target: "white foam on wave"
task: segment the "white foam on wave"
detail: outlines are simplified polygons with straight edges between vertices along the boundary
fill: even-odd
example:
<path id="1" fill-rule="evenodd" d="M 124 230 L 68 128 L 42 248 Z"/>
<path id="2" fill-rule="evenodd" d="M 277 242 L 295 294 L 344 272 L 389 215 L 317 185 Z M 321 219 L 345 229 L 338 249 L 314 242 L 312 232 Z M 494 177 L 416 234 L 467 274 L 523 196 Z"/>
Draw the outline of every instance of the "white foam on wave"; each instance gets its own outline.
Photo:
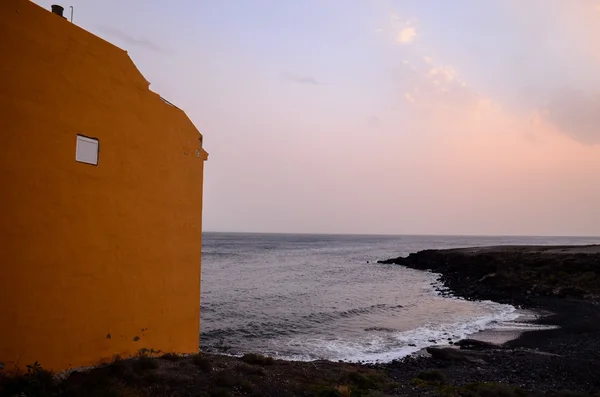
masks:
<path id="1" fill-rule="evenodd" d="M 319 358 L 336 361 L 340 360 L 352 362 L 386 362 L 405 357 L 429 346 L 440 344 L 447 344 L 451 341 L 458 341 L 482 330 L 490 328 L 491 325 L 514 320 L 519 316 L 514 307 L 487 301 L 478 303 L 488 306 L 494 313 L 454 323 L 438 324 L 429 324 L 408 331 L 371 334 L 360 339 L 355 340 L 335 339 L 311 339 L 302 341 L 296 340 L 289 343 L 296 348 L 300 347 L 308 354 L 298 355 L 282 355 L 274 354 L 275 357 L 288 360 L 309 361 Z"/>
<path id="2" fill-rule="evenodd" d="M 280 354 L 276 352 L 270 352 L 272 356 L 278 359 L 300 361 L 312 361 L 318 359 L 325 359 L 335 361 L 339 360 L 350 362 L 383 363 L 403 358 L 420 351 L 427 347 L 435 345 L 444 345 L 464 339 L 485 330 L 496 331 L 509 331 L 522 332 L 558 328 L 553 326 L 535 324 L 529 322 L 545 314 L 536 312 L 520 310 L 511 305 L 486 300 L 472 303 L 480 306 L 487 314 L 451 323 L 433 324 L 426 324 L 413 330 L 370 333 L 363 338 L 351 340 L 334 338 L 324 339 L 293 340 L 288 342 L 288 347 L 305 352 L 301 354 Z M 463 302 L 467 300 L 453 295 L 450 289 L 444 286 L 440 279 L 441 274 L 429 272 L 430 277 L 423 289 L 429 295 Z"/>
<path id="3" fill-rule="evenodd" d="M 560 328 L 558 326 L 552 325 L 535 324 L 531 323 L 519 322 L 512 322 L 505 322 L 497 324 L 494 324 L 489 327 L 490 330 L 505 331 L 534 331 L 554 329 Z"/>
<path id="4" fill-rule="evenodd" d="M 537 312 L 529 310 L 517 309 L 512 307 L 517 311 L 514 319 L 510 320 L 494 321 L 485 329 L 508 331 L 529 331 L 546 330 L 559 328 L 558 326 L 548 325 L 544 325 L 532 323 L 535 320 L 551 314 L 547 312 Z M 444 285 L 441 279 L 442 274 L 433 272 L 429 272 L 433 281 L 429 284 L 433 287 L 430 292 L 430 293 L 436 296 L 443 296 L 444 298 L 465 301 L 466 299 L 454 295 L 450 289 Z M 488 300 L 478 302 L 490 305 L 498 305 L 498 303 Z M 514 322 L 517 318 L 521 320 L 521 322 Z M 508 305 L 503 305 L 507 306 L 513 307 Z"/>
<path id="5" fill-rule="evenodd" d="M 454 295 L 448 287 L 444 285 L 445 284 L 441 281 L 442 273 L 428 272 L 430 279 L 430 284 L 431 288 L 429 288 L 429 294 L 436 296 L 443 296 L 450 299 L 465 300 L 464 298 L 458 297 Z"/>

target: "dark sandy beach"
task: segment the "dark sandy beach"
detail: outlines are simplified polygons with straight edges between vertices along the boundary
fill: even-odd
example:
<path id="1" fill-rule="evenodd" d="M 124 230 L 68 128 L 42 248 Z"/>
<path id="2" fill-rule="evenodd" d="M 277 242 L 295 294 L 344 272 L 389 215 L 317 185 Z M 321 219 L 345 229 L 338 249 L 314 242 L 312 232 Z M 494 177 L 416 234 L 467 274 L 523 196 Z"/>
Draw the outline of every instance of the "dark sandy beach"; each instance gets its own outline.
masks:
<path id="1" fill-rule="evenodd" d="M 556 247 L 504 246 L 419 252 L 408 257 L 387 260 L 382 263 L 394 263 L 416 269 L 433 271 L 441 274 L 441 279 L 451 294 L 467 299 L 492 300 L 530 309 L 540 310 L 553 313 L 534 321 L 539 324 L 559 326 L 554 329 L 526 332 L 519 337 L 500 346 L 477 351 L 475 360 L 463 359 L 417 358 L 404 360 L 387 365 L 395 379 L 407 381 L 425 369 L 442 369 L 454 385 L 472 382 L 500 382 L 539 392 L 567 390 L 594 393 L 600 391 L 600 307 L 597 302 L 600 294 L 600 246 Z M 468 357 L 471 350 L 461 349 Z"/>

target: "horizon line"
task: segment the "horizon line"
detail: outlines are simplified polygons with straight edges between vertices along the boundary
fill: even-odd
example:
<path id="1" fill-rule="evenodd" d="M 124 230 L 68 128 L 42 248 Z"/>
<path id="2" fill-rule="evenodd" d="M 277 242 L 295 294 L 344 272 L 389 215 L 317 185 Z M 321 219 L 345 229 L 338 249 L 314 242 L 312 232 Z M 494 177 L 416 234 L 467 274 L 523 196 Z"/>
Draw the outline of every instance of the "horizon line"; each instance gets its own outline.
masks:
<path id="1" fill-rule="evenodd" d="M 313 235 L 336 236 L 365 236 L 408 237 L 526 237 L 530 238 L 534 237 L 547 238 L 600 238 L 600 236 L 588 235 L 532 235 L 491 234 L 434 234 L 412 233 L 362 233 L 345 233 L 323 232 L 274 232 L 252 231 L 225 231 L 203 230 L 202 233 L 240 234 L 257 234 L 280 235 Z"/>

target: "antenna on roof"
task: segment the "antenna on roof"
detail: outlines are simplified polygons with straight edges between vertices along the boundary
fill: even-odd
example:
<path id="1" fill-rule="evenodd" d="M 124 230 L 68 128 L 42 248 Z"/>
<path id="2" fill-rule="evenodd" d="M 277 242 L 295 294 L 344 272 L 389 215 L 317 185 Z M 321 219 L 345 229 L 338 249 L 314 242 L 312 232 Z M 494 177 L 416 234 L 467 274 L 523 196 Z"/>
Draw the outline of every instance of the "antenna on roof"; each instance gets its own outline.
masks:
<path id="1" fill-rule="evenodd" d="M 74 7 L 72 6 L 70 6 L 71 11 L 70 20 L 72 24 L 73 22 Z"/>

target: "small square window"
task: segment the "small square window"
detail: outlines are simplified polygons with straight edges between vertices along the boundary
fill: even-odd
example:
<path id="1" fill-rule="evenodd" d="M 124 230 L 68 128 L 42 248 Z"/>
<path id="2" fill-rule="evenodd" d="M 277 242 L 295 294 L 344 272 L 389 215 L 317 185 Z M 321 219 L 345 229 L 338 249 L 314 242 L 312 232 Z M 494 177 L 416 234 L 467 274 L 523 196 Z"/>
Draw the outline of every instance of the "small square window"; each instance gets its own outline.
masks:
<path id="1" fill-rule="evenodd" d="M 99 143 L 98 139 L 90 138 L 79 135 L 77 135 L 76 154 L 76 161 L 89 164 L 96 165 L 98 164 Z"/>

